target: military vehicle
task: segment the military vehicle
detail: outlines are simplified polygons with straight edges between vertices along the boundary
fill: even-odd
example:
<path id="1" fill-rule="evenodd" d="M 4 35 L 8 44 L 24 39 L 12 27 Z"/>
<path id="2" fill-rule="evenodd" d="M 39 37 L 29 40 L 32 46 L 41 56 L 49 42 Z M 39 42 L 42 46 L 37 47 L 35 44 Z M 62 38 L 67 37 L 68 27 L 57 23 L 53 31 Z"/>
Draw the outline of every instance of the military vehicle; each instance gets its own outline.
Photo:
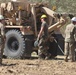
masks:
<path id="1" fill-rule="evenodd" d="M 5 18 L 5 28 L 6 38 L 6 42 L 4 51 L 4 55 L 8 57 L 9 58 L 14 58 L 14 59 L 27 57 L 31 57 L 31 53 L 35 51 L 36 53 L 38 50 L 38 48 L 35 48 L 34 45 L 34 41 L 36 40 L 38 33 L 40 29 L 41 23 L 40 18 L 42 14 L 46 14 L 47 15 L 47 19 L 49 20 L 47 20 L 49 27 L 48 25 L 49 35 L 51 35 L 53 36 L 50 36 L 51 40 L 50 42 L 49 40 L 50 45 L 49 43 L 49 49 L 48 51 L 52 54 L 50 55 L 55 56 L 57 55 L 57 51 L 58 47 L 54 40 L 51 38 L 53 37 L 58 40 L 59 39 L 60 41 L 60 37 L 55 37 L 57 36 L 53 33 L 51 32 L 55 31 L 65 24 L 65 16 L 62 16 L 58 17 L 58 16 L 54 11 L 50 9 L 48 4 L 46 3 L 30 3 L 26 0 L 18 0 L 16 1 L 12 1 L 4 3 L 1 3 L 0 6 L 0 14 L 2 14 Z"/>

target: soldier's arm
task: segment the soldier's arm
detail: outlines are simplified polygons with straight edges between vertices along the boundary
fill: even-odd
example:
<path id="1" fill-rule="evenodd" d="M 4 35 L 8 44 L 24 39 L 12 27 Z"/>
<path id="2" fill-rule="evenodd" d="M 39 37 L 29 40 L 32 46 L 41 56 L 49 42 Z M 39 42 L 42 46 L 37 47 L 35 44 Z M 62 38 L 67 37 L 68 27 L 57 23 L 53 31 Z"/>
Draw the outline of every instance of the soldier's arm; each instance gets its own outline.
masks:
<path id="1" fill-rule="evenodd" d="M 44 27 L 42 26 L 38 35 L 38 38 L 40 38 L 43 31 Z"/>
<path id="2" fill-rule="evenodd" d="M 76 40 L 76 27 L 74 27 L 73 31 L 75 42 Z"/>
<path id="3" fill-rule="evenodd" d="M 4 39 L 6 39 L 5 33 L 4 29 L 5 29 L 3 25 L 1 28 L 1 33 Z"/>

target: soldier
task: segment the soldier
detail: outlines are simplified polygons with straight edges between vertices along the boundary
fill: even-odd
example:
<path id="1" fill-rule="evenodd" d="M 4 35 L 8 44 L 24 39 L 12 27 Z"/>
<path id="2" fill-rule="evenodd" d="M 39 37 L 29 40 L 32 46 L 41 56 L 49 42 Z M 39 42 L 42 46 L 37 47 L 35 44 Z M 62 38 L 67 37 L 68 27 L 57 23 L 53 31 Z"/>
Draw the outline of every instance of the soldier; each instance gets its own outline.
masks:
<path id="1" fill-rule="evenodd" d="M 51 55 L 49 54 L 47 50 L 48 50 L 48 43 L 47 45 L 48 37 L 48 24 L 46 22 L 47 16 L 45 14 L 41 16 L 41 22 L 42 22 L 40 31 L 37 38 L 37 41 L 39 41 L 38 46 L 39 47 L 38 52 L 39 58 L 41 59 L 45 58 L 43 59 L 49 59 Z"/>
<path id="2" fill-rule="evenodd" d="M 2 59 L 4 46 L 6 37 L 5 36 L 4 30 L 4 26 L 3 22 L 4 24 L 4 19 L 3 15 L 0 15 L 0 66 L 2 63 Z"/>
<path id="3" fill-rule="evenodd" d="M 76 17 L 73 17 L 71 20 L 72 23 L 66 26 L 65 35 L 66 35 L 65 38 L 65 61 L 68 62 L 68 57 L 70 54 L 70 59 L 72 62 L 75 61 L 75 41 L 76 29 Z"/>

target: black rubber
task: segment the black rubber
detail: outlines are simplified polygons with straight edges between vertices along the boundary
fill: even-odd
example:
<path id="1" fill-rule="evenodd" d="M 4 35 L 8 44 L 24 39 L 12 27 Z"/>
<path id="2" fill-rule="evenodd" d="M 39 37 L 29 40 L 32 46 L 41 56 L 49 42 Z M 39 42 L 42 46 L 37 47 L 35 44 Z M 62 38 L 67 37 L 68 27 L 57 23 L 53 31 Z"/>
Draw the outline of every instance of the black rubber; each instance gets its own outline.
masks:
<path id="1" fill-rule="evenodd" d="M 14 29 L 9 31 L 6 33 L 6 41 L 5 45 L 4 54 L 5 55 L 9 58 L 16 58 L 14 59 L 19 58 L 20 58 L 24 55 L 25 51 L 25 42 L 23 37 L 20 32 L 21 31 L 15 30 Z"/>

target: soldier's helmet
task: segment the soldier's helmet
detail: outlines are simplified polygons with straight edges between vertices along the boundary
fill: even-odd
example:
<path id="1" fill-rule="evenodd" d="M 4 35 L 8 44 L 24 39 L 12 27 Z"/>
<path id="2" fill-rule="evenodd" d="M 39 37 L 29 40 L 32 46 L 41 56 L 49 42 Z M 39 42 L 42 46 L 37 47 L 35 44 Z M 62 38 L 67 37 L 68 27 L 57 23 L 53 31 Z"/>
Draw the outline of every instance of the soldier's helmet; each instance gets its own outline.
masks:
<path id="1" fill-rule="evenodd" d="M 72 22 L 75 21 L 76 23 L 76 17 L 73 17 L 71 20 Z"/>
<path id="2" fill-rule="evenodd" d="M 44 13 L 41 17 L 41 20 L 43 18 L 47 18 L 47 17 Z"/>
<path id="3" fill-rule="evenodd" d="M 3 15 L 0 15 L 0 20 L 3 20 L 4 19 Z"/>

